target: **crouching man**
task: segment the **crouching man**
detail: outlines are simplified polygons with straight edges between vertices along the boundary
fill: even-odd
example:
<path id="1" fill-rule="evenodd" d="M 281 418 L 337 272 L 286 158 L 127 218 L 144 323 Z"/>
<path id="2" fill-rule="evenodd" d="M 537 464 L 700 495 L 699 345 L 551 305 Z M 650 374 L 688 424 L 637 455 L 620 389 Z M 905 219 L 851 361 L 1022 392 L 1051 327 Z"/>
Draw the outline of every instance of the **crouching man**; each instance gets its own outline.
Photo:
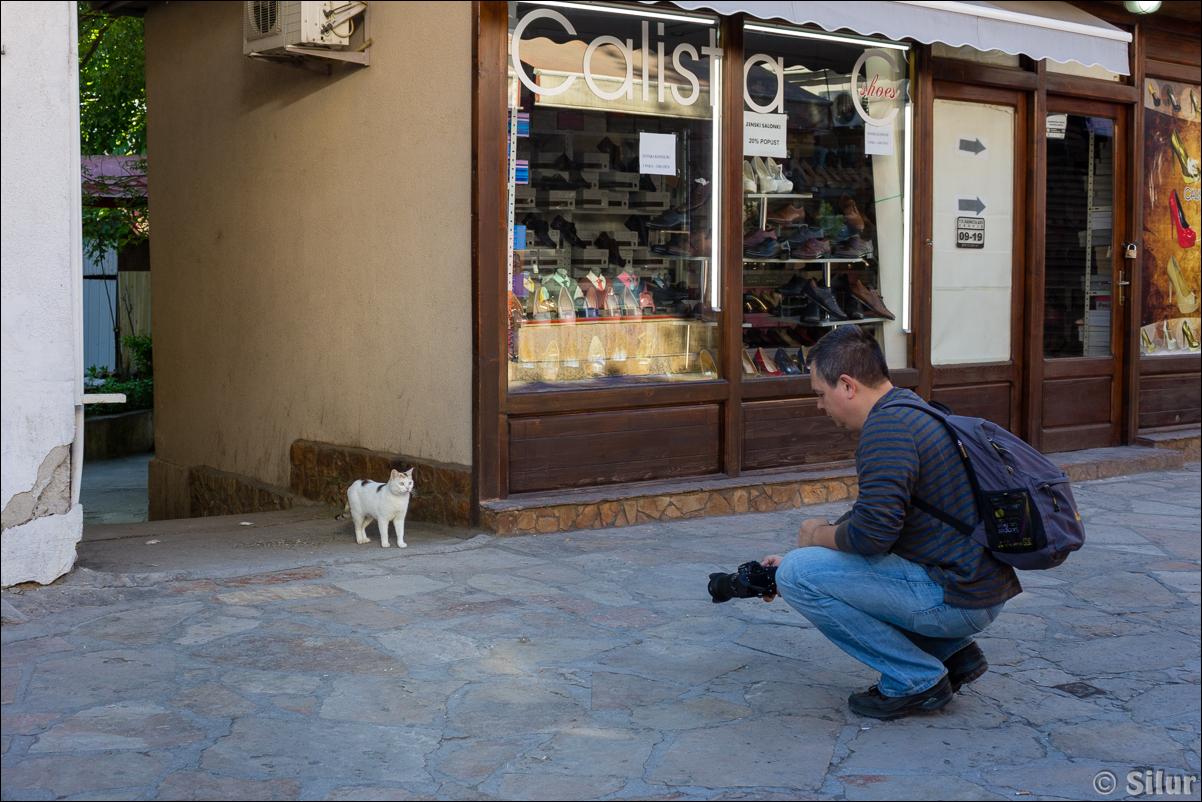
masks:
<path id="1" fill-rule="evenodd" d="M 996 619 L 1005 602 L 1022 591 L 1013 569 L 957 530 L 912 506 L 913 496 L 964 521 L 979 521 L 970 483 L 952 438 L 938 419 L 911 408 L 881 408 L 889 400 L 918 397 L 891 384 L 883 353 L 875 339 L 857 326 L 836 327 L 810 350 L 811 381 L 821 408 L 842 428 L 861 433 L 856 455 L 859 492 L 851 512 L 832 525 L 820 518 L 802 522 L 796 550 L 762 559 L 764 566 L 777 565 L 775 580 L 779 594 L 841 649 L 882 674 L 877 685 L 848 698 L 854 714 L 886 720 L 945 706 L 960 687 L 984 674 L 989 664 L 972 638 Z"/>

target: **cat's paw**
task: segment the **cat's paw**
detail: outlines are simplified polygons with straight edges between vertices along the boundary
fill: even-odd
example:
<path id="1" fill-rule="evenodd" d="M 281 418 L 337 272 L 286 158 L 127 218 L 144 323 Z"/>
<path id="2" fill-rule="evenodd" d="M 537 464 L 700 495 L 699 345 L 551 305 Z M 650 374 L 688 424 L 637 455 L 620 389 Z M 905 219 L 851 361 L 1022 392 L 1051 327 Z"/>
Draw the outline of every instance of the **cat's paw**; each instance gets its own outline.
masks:
<path id="1" fill-rule="evenodd" d="M 389 548 L 390 546 L 389 542 L 387 541 L 382 541 L 380 545 L 384 548 Z"/>
<path id="2" fill-rule="evenodd" d="M 368 538 L 364 537 L 360 538 L 357 537 L 356 540 L 357 544 L 362 545 L 368 543 Z"/>
<path id="3" fill-rule="evenodd" d="M 398 547 L 403 548 L 407 548 L 407 544 L 402 542 L 400 542 L 399 544 L 398 542 Z"/>

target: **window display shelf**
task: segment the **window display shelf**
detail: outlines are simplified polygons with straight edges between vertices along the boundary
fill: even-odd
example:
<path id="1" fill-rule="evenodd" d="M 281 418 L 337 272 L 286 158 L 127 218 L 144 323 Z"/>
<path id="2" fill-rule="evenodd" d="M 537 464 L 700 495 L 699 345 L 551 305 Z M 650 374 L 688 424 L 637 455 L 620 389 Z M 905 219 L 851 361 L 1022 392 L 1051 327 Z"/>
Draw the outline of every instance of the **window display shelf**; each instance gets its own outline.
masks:
<path id="1" fill-rule="evenodd" d="M 810 199 L 814 196 L 810 193 L 744 193 L 744 199 L 756 198 L 759 199 L 778 199 L 782 200 L 793 199 Z"/>
<path id="2" fill-rule="evenodd" d="M 750 263 L 769 264 L 769 263 L 778 264 L 852 264 L 866 261 L 871 255 L 863 257 L 855 258 L 848 257 L 844 258 L 839 257 L 831 258 L 807 259 L 765 259 L 749 258 L 745 257 L 742 261 L 746 264 Z"/>

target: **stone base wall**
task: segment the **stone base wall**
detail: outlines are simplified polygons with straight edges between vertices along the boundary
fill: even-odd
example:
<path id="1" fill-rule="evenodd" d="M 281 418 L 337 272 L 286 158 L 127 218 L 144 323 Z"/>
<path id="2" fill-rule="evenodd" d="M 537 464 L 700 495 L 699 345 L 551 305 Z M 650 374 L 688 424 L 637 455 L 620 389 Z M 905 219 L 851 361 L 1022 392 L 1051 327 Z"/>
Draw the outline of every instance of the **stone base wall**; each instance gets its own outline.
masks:
<path id="1" fill-rule="evenodd" d="M 521 535 L 594 529 L 750 512 L 763 512 L 798 508 L 802 506 L 855 498 L 858 487 L 854 469 L 800 480 L 792 476 L 775 481 L 769 478 L 748 481 L 718 479 L 708 483 L 692 483 L 682 489 L 629 495 L 624 498 L 608 498 L 582 499 L 565 503 L 532 504 L 521 500 L 508 500 L 481 504 L 481 525 L 501 535 Z"/>
<path id="2" fill-rule="evenodd" d="M 189 477 L 189 517 L 201 517 L 274 511 L 293 508 L 296 499 L 285 490 L 236 475 L 207 468 L 192 468 Z"/>
<path id="3" fill-rule="evenodd" d="M 1182 452 L 1184 462 L 1188 463 L 1202 461 L 1202 431 L 1198 426 L 1193 428 L 1173 431 L 1149 433 L 1140 436 L 1137 440 L 1138 444 L 1164 450 L 1174 450 Z"/>
<path id="4" fill-rule="evenodd" d="M 471 470 L 466 466 L 443 464 L 365 449 L 301 440 L 292 443 L 290 455 L 291 462 L 290 487 L 294 495 L 340 507 L 346 505 L 346 493 L 351 483 L 362 478 L 380 482 L 387 481 L 392 469 L 405 471 L 413 467 L 416 494 L 410 501 L 407 519 L 459 526 L 471 525 Z"/>
<path id="5" fill-rule="evenodd" d="M 86 417 L 84 425 L 84 461 L 101 460 L 149 452 L 154 449 L 153 410 L 138 410 L 130 412 Z"/>

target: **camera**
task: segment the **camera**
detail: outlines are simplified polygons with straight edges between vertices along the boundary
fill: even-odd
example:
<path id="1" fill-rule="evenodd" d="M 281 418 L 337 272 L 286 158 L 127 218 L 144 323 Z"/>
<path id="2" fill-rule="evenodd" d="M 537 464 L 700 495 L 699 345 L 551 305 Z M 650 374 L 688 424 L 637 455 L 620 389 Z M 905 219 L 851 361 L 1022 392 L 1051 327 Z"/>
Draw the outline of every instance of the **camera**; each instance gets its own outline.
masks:
<path id="1" fill-rule="evenodd" d="M 748 598 L 775 595 L 777 591 L 775 580 L 776 567 L 772 566 L 766 567 L 755 561 L 742 564 L 735 573 L 711 573 L 707 589 L 714 603 L 722 603 L 734 598 Z"/>

